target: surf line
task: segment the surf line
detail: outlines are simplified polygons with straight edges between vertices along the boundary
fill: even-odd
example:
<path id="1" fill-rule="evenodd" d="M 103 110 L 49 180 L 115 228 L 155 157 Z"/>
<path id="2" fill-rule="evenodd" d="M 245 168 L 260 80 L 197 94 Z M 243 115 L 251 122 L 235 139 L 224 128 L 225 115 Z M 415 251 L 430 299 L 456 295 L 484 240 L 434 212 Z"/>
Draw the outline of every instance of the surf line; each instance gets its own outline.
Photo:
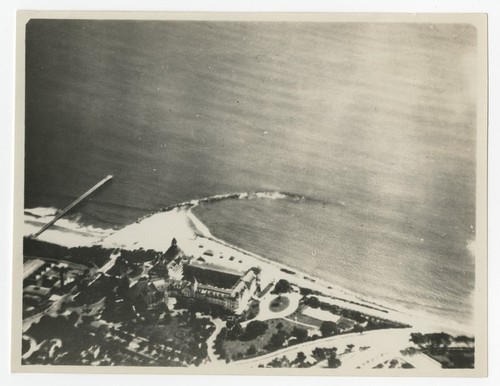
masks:
<path id="1" fill-rule="evenodd" d="M 66 207 L 60 212 L 50 221 L 46 224 L 38 231 L 30 236 L 33 239 L 35 239 L 53 225 L 60 219 L 76 206 L 96 191 L 113 178 L 113 175 L 108 175 L 103 179 L 88 190 L 74 201 Z"/>

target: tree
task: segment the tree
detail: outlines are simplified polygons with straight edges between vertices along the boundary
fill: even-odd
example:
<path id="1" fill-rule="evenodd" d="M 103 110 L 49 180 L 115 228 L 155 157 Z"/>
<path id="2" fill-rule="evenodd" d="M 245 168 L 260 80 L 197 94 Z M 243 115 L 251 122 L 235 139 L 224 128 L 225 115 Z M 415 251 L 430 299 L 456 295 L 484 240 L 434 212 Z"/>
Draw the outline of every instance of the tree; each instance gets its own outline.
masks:
<path id="1" fill-rule="evenodd" d="M 307 330 L 302 328 L 297 327 L 293 327 L 295 328 L 291 331 L 291 335 L 295 337 L 298 341 L 298 342 L 302 342 L 306 340 L 308 336 L 308 334 Z"/>
<path id="2" fill-rule="evenodd" d="M 308 288 L 301 287 L 300 290 L 301 295 L 306 296 L 307 296 L 313 293 L 313 290 L 312 290 Z"/>
<path id="3" fill-rule="evenodd" d="M 325 350 L 326 349 L 317 347 L 312 351 L 312 355 L 318 362 L 323 360 L 326 359 L 326 355 Z"/>
<path id="4" fill-rule="evenodd" d="M 256 354 L 257 351 L 255 345 L 251 345 L 248 349 L 247 352 L 246 352 L 248 356 L 252 356 Z"/>
<path id="5" fill-rule="evenodd" d="M 227 338 L 229 340 L 233 340 L 237 339 L 243 334 L 243 330 L 240 323 L 236 322 L 232 328 L 228 331 Z"/>
<path id="6" fill-rule="evenodd" d="M 286 293 L 291 292 L 292 288 L 290 284 L 287 280 L 283 279 L 280 279 L 276 284 L 272 292 L 273 294 Z"/>
<path id="7" fill-rule="evenodd" d="M 74 326 L 76 322 L 77 322 L 79 318 L 79 315 L 75 310 L 68 315 L 68 320 L 71 325 Z"/>
<path id="8" fill-rule="evenodd" d="M 417 348 L 413 347 L 408 347 L 400 351 L 400 353 L 404 356 L 411 356 L 415 355 L 420 352 Z"/>
<path id="9" fill-rule="evenodd" d="M 286 340 L 286 336 L 282 329 L 276 333 L 271 336 L 268 346 L 271 350 L 282 348 Z"/>
<path id="10" fill-rule="evenodd" d="M 300 367 L 303 367 L 305 362 L 306 358 L 305 354 L 302 352 L 298 352 L 295 361 L 294 359 L 294 364 L 296 364 Z"/>
<path id="11" fill-rule="evenodd" d="M 266 322 L 260 321 L 250 321 L 246 327 L 245 332 L 243 338 L 246 340 L 251 340 L 263 334 L 268 328 L 268 326 Z"/>
<path id="12" fill-rule="evenodd" d="M 130 285 L 128 277 L 125 274 L 120 280 L 118 285 L 117 288 L 117 293 L 122 299 L 129 300 L 129 287 Z"/>
<path id="13" fill-rule="evenodd" d="M 439 333 L 427 334 L 429 344 L 434 348 L 445 347 L 449 346 L 451 342 L 451 336 L 443 332 Z"/>
<path id="14" fill-rule="evenodd" d="M 328 368 L 336 368 L 340 367 L 341 363 L 341 362 L 337 357 L 336 353 L 334 352 L 332 352 L 328 359 Z"/>
<path id="15" fill-rule="evenodd" d="M 353 332 L 362 334 L 363 330 L 364 331 L 363 327 L 359 324 L 355 324 L 353 328 Z"/>
<path id="16" fill-rule="evenodd" d="M 426 344 L 426 339 L 423 335 L 422 333 L 411 333 L 410 336 L 411 336 L 410 340 L 414 343 L 418 345 L 423 345 L 425 342 Z"/>
<path id="17" fill-rule="evenodd" d="M 338 330 L 335 323 L 330 321 L 325 321 L 321 323 L 320 330 L 323 337 L 326 337 L 331 336 L 337 333 L 339 331 Z"/>
<path id="18" fill-rule="evenodd" d="M 321 303 L 317 297 L 313 296 L 306 298 L 305 303 L 306 305 L 312 308 L 319 308 L 321 305 Z"/>
<path id="19" fill-rule="evenodd" d="M 470 347 L 472 347 L 474 344 L 474 337 L 470 337 L 462 335 L 455 337 L 454 340 L 457 343 L 463 343 Z"/>

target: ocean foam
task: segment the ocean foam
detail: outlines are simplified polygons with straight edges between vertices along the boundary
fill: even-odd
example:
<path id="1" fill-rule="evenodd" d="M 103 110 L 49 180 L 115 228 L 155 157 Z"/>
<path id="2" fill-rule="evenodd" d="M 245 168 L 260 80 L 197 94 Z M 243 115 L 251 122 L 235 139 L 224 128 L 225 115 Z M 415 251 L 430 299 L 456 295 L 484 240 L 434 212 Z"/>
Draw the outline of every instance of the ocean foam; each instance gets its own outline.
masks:
<path id="1" fill-rule="evenodd" d="M 256 197 L 261 198 L 269 199 L 273 200 L 282 199 L 286 199 L 288 196 L 283 193 L 279 192 L 257 192 L 255 195 Z"/>
<path id="2" fill-rule="evenodd" d="M 470 254 L 473 258 L 476 258 L 476 240 L 474 239 L 472 239 L 467 242 L 467 249 Z"/>
<path id="3" fill-rule="evenodd" d="M 79 217 L 75 218 L 61 218 L 55 224 L 40 235 L 38 239 L 48 242 L 70 247 L 89 245 L 113 233 L 114 229 L 104 229 L 89 225 L 84 225 L 79 222 Z M 38 231 L 47 223 L 53 220 L 58 211 L 55 207 L 38 207 L 24 210 L 24 219 L 23 236 L 30 236 Z"/>
<path id="4" fill-rule="evenodd" d="M 53 217 L 57 214 L 58 210 L 57 208 L 51 207 L 36 207 L 38 208 L 25 209 L 24 212 L 26 214 L 31 215 L 38 218 L 49 217 Z"/>

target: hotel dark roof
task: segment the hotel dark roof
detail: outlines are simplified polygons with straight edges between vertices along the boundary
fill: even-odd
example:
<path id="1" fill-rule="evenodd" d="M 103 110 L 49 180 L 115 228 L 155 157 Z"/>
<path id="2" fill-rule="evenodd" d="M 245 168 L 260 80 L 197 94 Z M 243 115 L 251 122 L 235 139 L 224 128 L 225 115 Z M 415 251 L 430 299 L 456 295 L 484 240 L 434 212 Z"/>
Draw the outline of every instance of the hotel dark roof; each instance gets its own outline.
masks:
<path id="1" fill-rule="evenodd" d="M 241 276 L 235 273 L 231 273 L 209 268 L 210 267 L 201 267 L 190 265 L 186 265 L 184 268 L 184 279 L 194 282 L 195 278 L 198 283 L 212 286 L 220 288 L 229 289 L 233 288 L 236 284 L 241 278 Z"/>

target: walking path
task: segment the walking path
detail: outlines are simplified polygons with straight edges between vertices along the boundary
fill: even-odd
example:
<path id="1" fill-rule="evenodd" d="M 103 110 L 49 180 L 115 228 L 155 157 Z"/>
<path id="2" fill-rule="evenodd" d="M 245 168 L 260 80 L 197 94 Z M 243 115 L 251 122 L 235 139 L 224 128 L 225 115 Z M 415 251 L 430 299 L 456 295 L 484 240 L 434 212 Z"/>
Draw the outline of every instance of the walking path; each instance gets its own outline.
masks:
<path id="1" fill-rule="evenodd" d="M 22 355 L 22 359 L 26 359 L 30 357 L 33 352 L 37 349 L 39 345 L 37 343 L 33 338 L 26 335 L 23 335 L 22 338 L 30 342 L 30 346 L 28 351 Z"/>
<path id="2" fill-rule="evenodd" d="M 225 364 L 225 361 L 219 359 L 213 347 L 217 336 L 225 325 L 224 321 L 218 318 L 211 319 L 215 326 L 215 329 L 211 336 L 207 340 L 207 355 L 209 360 L 208 364 L 214 364 L 216 363 L 221 364 Z"/>
<path id="3" fill-rule="evenodd" d="M 353 344 L 357 347 L 367 346 L 374 347 L 383 346 L 388 342 L 401 350 L 412 345 L 409 341 L 409 337 L 410 329 L 385 329 L 383 330 L 375 330 L 366 332 L 362 334 L 355 333 L 339 335 L 302 343 L 251 359 L 232 362 L 230 364 L 235 366 L 258 367 L 259 364 L 265 365 L 276 358 L 281 358 L 284 354 L 289 358 L 294 359 L 298 352 L 303 352 L 308 356 L 316 347 L 337 347 L 341 353 L 342 349 L 349 344 Z M 343 359 L 342 366 L 344 366 L 344 359 L 347 365 L 356 367 L 355 356 L 352 358 Z M 380 351 L 373 350 L 372 356 L 380 356 Z M 361 363 L 368 360 L 368 355 L 360 358 Z M 353 360 L 353 365 L 347 364 Z"/>
<path id="4" fill-rule="evenodd" d="M 343 369 L 357 369 L 361 368 L 370 369 L 381 363 L 400 357 L 406 362 L 412 363 L 412 357 L 408 356 L 402 356 L 401 350 L 409 346 L 413 346 L 413 343 L 409 342 L 409 332 L 401 334 L 394 333 L 387 337 L 383 337 L 372 335 L 365 339 L 352 340 L 356 346 L 351 353 L 344 354 L 340 357 Z M 424 369 L 431 369 L 435 368 L 435 364 L 430 363 L 425 365 Z M 358 349 L 364 346 L 365 350 Z M 442 367 L 438 364 L 438 368 Z M 419 363 L 422 367 L 422 362 Z"/>
<path id="5" fill-rule="evenodd" d="M 300 322 L 299 321 L 288 318 L 283 318 L 286 320 L 292 323 L 300 325 L 317 330 L 319 331 L 319 328 L 317 326 Z"/>
<path id="6" fill-rule="evenodd" d="M 99 272 L 105 273 L 111 269 L 115 264 L 116 260 L 121 254 L 121 252 L 116 252 L 118 253 L 113 252 L 110 256 L 110 258 L 105 265 L 101 267 L 98 271 Z"/>

